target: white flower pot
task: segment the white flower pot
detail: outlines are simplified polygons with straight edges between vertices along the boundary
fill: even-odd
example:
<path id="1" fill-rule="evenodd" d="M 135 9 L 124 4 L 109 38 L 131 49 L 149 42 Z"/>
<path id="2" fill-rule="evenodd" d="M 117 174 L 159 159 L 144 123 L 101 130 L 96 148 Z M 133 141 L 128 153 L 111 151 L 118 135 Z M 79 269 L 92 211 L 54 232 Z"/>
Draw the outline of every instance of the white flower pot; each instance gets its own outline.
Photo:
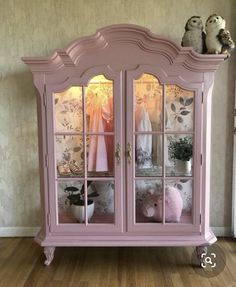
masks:
<path id="1" fill-rule="evenodd" d="M 188 161 L 176 160 L 176 171 L 179 173 L 188 175 L 191 174 L 191 159 Z"/>
<path id="2" fill-rule="evenodd" d="M 85 206 L 75 205 L 71 205 L 71 209 L 72 213 L 77 220 L 82 223 L 83 222 L 85 222 Z M 88 203 L 87 208 L 87 214 L 88 220 L 89 222 L 92 216 L 93 216 L 94 210 L 95 205 L 93 201 L 91 202 L 93 203 Z"/>

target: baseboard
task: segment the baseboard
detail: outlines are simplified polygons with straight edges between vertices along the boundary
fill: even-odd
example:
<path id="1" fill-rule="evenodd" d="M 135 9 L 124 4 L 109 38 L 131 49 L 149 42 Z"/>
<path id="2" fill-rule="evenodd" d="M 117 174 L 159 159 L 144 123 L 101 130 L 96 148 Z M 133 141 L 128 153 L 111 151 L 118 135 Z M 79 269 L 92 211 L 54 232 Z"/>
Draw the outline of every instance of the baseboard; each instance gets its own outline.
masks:
<path id="1" fill-rule="evenodd" d="M 38 227 L 0 227 L 0 237 L 34 237 L 38 232 L 40 228 Z"/>
<path id="2" fill-rule="evenodd" d="M 0 237 L 33 237 L 38 233 L 39 229 L 39 227 L 0 227 Z M 211 227 L 212 230 L 216 237 L 232 237 L 231 227 L 229 226 L 225 227 Z"/>
<path id="3" fill-rule="evenodd" d="M 211 227 L 211 229 L 216 236 L 217 237 L 232 237 L 233 235 L 232 236 L 232 231 L 230 226 L 225 226 L 227 227 Z"/>

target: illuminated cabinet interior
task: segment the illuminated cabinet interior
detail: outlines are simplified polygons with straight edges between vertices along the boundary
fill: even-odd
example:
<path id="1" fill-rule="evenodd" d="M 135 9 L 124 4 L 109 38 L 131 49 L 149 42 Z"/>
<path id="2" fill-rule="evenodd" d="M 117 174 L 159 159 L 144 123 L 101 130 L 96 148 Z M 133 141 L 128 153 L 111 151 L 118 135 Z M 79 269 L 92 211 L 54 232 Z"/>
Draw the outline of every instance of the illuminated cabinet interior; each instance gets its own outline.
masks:
<path id="1" fill-rule="evenodd" d="M 35 239 L 43 247 L 46 258 L 45 264 L 49 265 L 53 259 L 55 247 L 60 246 L 182 246 L 189 245 L 196 246 L 199 255 L 210 244 L 217 240 L 209 227 L 210 159 L 211 96 L 214 79 L 214 72 L 225 56 L 221 55 L 199 55 L 190 48 L 182 48 L 167 39 L 158 37 L 145 28 L 133 25 L 114 25 L 99 30 L 96 35 L 79 39 L 64 49 L 58 50 L 49 58 L 22 58 L 28 64 L 33 74 L 37 95 L 39 142 L 40 180 L 42 227 Z"/>

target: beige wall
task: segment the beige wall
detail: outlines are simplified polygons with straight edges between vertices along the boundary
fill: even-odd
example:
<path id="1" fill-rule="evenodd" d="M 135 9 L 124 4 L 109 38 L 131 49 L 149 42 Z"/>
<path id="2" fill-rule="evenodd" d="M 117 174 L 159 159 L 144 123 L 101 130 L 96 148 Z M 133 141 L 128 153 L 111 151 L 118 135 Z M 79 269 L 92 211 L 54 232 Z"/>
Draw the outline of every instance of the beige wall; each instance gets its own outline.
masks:
<path id="1" fill-rule="evenodd" d="M 45 56 L 50 54 L 53 50 L 64 46 L 76 38 L 94 33 L 97 28 L 116 23 L 132 23 L 148 27 L 153 32 L 160 35 L 167 36 L 180 43 L 186 20 L 193 15 L 201 15 L 205 21 L 208 16 L 213 13 L 218 13 L 227 19 L 227 25 L 236 41 L 236 22 L 233 18 L 236 14 L 236 1 L 232 0 L 191 0 L 77 0 L 58 1 L 46 0 L 7 0 L 0 0 L 0 17 L 1 21 L 0 32 L 0 166 L 0 227 L 23 226 L 39 226 L 39 187 L 37 147 L 36 104 L 31 74 L 26 66 L 21 62 L 20 57 L 25 56 Z M 229 61 L 223 63 L 217 73 L 213 101 L 212 159 L 211 226 L 230 226 L 231 220 L 232 142 L 235 70 L 236 51 Z"/>

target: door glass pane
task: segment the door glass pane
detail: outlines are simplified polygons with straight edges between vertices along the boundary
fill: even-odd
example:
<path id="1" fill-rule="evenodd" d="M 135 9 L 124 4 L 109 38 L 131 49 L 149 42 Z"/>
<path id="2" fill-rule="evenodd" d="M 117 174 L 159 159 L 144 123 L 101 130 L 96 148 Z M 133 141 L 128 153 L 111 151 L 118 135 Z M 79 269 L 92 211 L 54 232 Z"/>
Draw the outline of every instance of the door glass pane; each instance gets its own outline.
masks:
<path id="1" fill-rule="evenodd" d="M 148 134 L 136 134 L 135 141 L 136 144 L 135 149 L 135 168 L 136 176 L 161 176 L 162 174 L 162 135 Z"/>
<path id="2" fill-rule="evenodd" d="M 54 106 L 55 120 L 55 124 L 54 122 L 56 132 L 66 132 L 71 131 L 82 132 L 83 128 L 83 116 L 82 93 L 82 87 L 71 87 L 65 91 L 58 93 L 54 93 Z"/>
<path id="3" fill-rule="evenodd" d="M 93 201 L 94 202 L 94 206 L 93 208 L 94 210 L 90 220 L 88 221 L 91 223 L 98 223 L 102 224 L 109 223 L 113 223 L 115 222 L 114 209 L 115 211 L 114 198 L 114 181 L 88 181 L 88 194 L 89 200 Z"/>
<path id="4" fill-rule="evenodd" d="M 165 146 L 165 172 L 167 176 L 192 176 L 193 172 L 192 170 L 193 158 L 193 136 L 189 134 L 172 134 L 170 135 L 166 135 L 165 138 L 166 145 Z"/>
<path id="5" fill-rule="evenodd" d="M 165 88 L 165 125 L 165 129 L 169 131 L 193 131 L 194 127 L 193 128 L 194 108 L 194 92 L 192 91 L 185 90 L 176 85 L 166 85 Z"/>
<path id="6" fill-rule="evenodd" d="M 84 204 L 80 205 L 79 204 L 81 190 L 83 190 L 84 185 L 84 181 L 67 181 L 63 180 L 65 181 L 58 181 L 57 184 L 57 188 L 58 210 L 58 222 L 62 224 L 63 223 L 81 223 L 85 222 L 85 217 Z"/>
<path id="7" fill-rule="evenodd" d="M 135 205 L 136 213 L 135 211 L 136 217 L 136 223 L 159 222 L 159 223 L 163 221 L 162 202 L 162 197 L 163 193 L 162 186 L 162 181 L 160 180 L 136 180 L 135 183 L 135 199 L 136 207 Z"/>
<path id="8" fill-rule="evenodd" d="M 192 201 L 193 203 L 193 180 L 181 179 L 174 180 L 166 180 L 165 183 L 165 223 L 192 223 L 193 206 Z"/>
<path id="9" fill-rule="evenodd" d="M 148 74 L 143 74 L 140 78 L 134 81 L 135 111 L 135 131 L 158 131 L 162 130 L 162 106 L 163 92 L 163 88 L 160 84 L 157 78 L 152 75 Z"/>
<path id="10" fill-rule="evenodd" d="M 97 133 L 110 132 L 114 132 L 113 107 L 113 81 L 106 79 L 102 74 L 91 79 L 86 89 L 86 114 L 87 122 L 86 124 L 87 128 L 87 132 Z"/>
<path id="11" fill-rule="evenodd" d="M 57 176 L 60 177 L 75 177 L 82 176 L 84 173 L 83 146 L 83 137 L 81 136 L 70 136 L 66 135 L 62 136 L 55 136 L 56 156 Z"/>
<path id="12" fill-rule="evenodd" d="M 90 135 L 92 136 L 87 136 L 87 164 L 88 176 L 113 176 L 114 174 L 114 136 L 112 135 L 105 136 L 103 135 Z"/>

